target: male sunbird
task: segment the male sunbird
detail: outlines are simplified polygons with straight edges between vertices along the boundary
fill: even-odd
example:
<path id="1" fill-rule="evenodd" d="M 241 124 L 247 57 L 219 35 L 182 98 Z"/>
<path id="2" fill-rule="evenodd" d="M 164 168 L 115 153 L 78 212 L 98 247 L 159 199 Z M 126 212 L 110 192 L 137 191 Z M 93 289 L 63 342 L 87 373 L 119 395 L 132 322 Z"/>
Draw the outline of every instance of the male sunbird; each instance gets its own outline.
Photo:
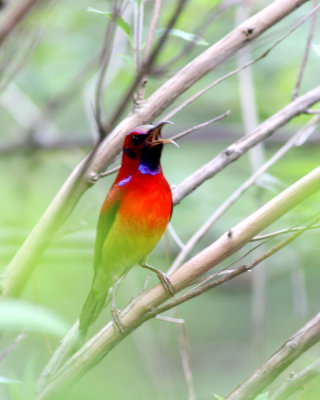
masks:
<path id="1" fill-rule="evenodd" d="M 168 291 L 173 295 L 173 287 L 167 276 L 162 272 L 145 264 L 145 258 L 154 248 L 163 234 L 171 217 L 172 209 L 172 196 L 170 187 L 163 174 L 160 162 L 162 150 L 164 143 L 174 143 L 173 140 L 161 138 L 161 129 L 166 122 L 161 122 L 155 126 L 149 125 L 140 126 L 126 136 L 124 141 L 121 167 L 115 180 L 103 204 L 98 221 L 94 254 L 94 276 L 90 291 L 80 315 L 80 337 L 84 338 L 90 325 L 95 321 L 104 307 L 109 289 L 135 264 L 139 264 L 157 273 L 160 280 Z"/>

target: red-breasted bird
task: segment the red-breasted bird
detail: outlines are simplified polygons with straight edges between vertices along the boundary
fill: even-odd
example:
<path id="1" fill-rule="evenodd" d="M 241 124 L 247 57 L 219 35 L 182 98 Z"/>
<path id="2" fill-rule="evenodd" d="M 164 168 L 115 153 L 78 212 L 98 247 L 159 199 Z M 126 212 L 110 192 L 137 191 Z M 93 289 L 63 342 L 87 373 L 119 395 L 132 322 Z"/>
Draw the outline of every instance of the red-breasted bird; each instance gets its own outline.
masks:
<path id="1" fill-rule="evenodd" d="M 161 128 L 167 122 L 162 122 L 155 126 L 147 125 L 138 127 L 127 135 L 124 141 L 121 168 L 102 206 L 98 222 L 94 254 L 94 276 L 90 291 L 80 315 L 80 337 L 84 338 L 90 325 L 95 321 L 104 306 L 109 289 L 135 264 L 139 264 L 156 272 L 167 290 L 172 293 L 173 289 L 171 283 L 164 273 L 145 264 L 145 258 L 154 248 L 163 234 L 171 217 L 172 209 L 172 199 L 171 190 L 162 172 L 160 161 L 163 144 L 174 141 L 161 138 Z"/>

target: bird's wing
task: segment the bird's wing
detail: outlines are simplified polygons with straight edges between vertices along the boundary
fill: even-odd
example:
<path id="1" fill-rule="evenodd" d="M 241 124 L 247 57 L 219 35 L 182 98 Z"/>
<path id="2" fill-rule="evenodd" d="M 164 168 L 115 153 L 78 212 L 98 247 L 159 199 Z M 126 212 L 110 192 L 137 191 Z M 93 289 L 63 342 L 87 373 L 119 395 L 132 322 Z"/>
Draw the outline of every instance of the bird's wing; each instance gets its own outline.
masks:
<path id="1" fill-rule="evenodd" d="M 116 215 L 118 209 L 120 204 L 121 191 L 118 186 L 113 186 L 108 194 L 102 207 L 97 226 L 97 230 L 96 237 L 94 253 L 94 270 L 96 271 L 100 263 L 101 255 L 102 248 L 106 238 L 114 222 Z"/>

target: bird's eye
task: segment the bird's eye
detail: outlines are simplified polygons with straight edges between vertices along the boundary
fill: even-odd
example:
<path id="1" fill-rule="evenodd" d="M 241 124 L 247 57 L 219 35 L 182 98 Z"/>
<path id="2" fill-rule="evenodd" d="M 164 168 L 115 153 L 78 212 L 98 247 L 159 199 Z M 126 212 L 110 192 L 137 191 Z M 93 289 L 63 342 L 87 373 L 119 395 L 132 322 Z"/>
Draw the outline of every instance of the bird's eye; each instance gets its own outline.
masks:
<path id="1" fill-rule="evenodd" d="M 139 134 L 141 135 L 133 135 L 131 138 L 131 140 L 132 144 L 137 145 L 139 145 L 143 143 L 145 139 L 145 135 Z"/>

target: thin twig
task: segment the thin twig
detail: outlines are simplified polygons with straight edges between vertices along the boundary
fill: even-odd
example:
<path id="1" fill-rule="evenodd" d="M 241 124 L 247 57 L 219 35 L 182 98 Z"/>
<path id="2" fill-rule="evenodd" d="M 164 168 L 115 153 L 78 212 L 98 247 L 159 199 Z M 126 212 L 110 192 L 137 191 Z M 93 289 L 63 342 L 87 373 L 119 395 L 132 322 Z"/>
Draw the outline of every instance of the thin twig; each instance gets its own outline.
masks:
<path id="1" fill-rule="evenodd" d="M 191 299 L 200 295 L 205 292 L 230 280 L 239 275 L 251 270 L 263 261 L 271 256 L 286 246 L 298 237 L 318 221 L 320 220 L 318 215 L 311 223 L 302 230 L 295 232 L 287 238 L 276 245 L 264 253 L 254 260 L 251 264 L 247 265 L 242 265 L 236 268 L 231 271 L 223 271 L 224 275 L 220 278 L 213 280 L 217 275 L 216 273 L 212 275 L 207 276 L 194 287 L 178 297 L 175 298 L 164 305 L 160 307 L 153 311 L 155 314 L 159 314 L 169 310 Z"/>
<path id="2" fill-rule="evenodd" d="M 170 138 L 170 139 L 175 140 L 179 139 L 191 133 L 209 125 L 218 121 L 224 118 L 229 115 L 231 111 L 229 110 L 226 111 L 226 112 L 216 117 L 205 122 L 194 126 L 184 131 L 177 134 Z"/>
<path id="3" fill-rule="evenodd" d="M 205 31 L 222 13 L 235 6 L 241 2 L 241 0 L 226 0 L 216 5 L 215 5 L 211 11 L 209 11 L 207 18 L 201 22 L 197 29 L 194 31 L 194 35 L 201 36 Z M 182 58 L 191 52 L 196 45 L 196 41 L 186 42 L 186 45 L 182 49 L 182 50 L 171 59 L 166 64 L 162 65 L 154 71 L 155 70 L 151 70 L 152 74 L 158 76 L 168 72 L 173 64 L 174 64 Z"/>
<path id="4" fill-rule="evenodd" d="M 154 38 L 155 36 L 156 29 L 160 15 L 162 0 L 155 0 L 154 3 L 153 13 L 151 19 L 150 25 L 146 42 L 145 50 L 143 58 L 143 62 L 146 63 L 150 55 Z"/>
<path id="5" fill-rule="evenodd" d="M 162 0 L 155 0 L 154 5 L 153 12 L 150 25 L 146 42 L 146 45 L 143 57 L 143 64 L 147 63 L 148 58 L 149 59 L 150 55 L 155 34 L 156 29 L 160 14 L 161 8 Z M 143 101 L 145 92 L 145 88 L 147 83 L 147 76 L 145 73 L 141 78 L 141 79 L 137 93 L 137 97 L 135 101 L 136 105 L 138 105 Z"/>
<path id="6" fill-rule="evenodd" d="M 163 34 L 146 62 L 142 64 L 140 70 L 135 79 L 123 97 L 119 104 L 116 108 L 116 110 L 109 120 L 105 125 L 107 130 L 111 129 L 122 114 L 124 110 L 130 101 L 142 78 L 146 74 L 147 74 L 154 62 L 157 56 L 162 49 L 168 37 L 171 30 L 175 24 L 183 9 L 187 1 L 188 0 L 179 0 L 176 8 L 174 13 L 169 22 Z"/>
<path id="7" fill-rule="evenodd" d="M 15 66 L 13 66 L 12 70 L 9 72 L 7 77 L 1 82 L 0 87 L 0 93 L 4 91 L 7 86 L 18 74 L 24 67 L 26 65 L 30 58 L 33 54 L 35 50 L 37 45 L 38 45 L 41 34 L 40 32 L 37 32 L 28 44 L 22 53 L 22 55 L 19 55 L 19 59 Z"/>
<path id="8" fill-rule="evenodd" d="M 184 248 L 184 244 L 177 234 L 173 227 L 171 223 L 169 223 L 168 228 L 167 228 L 170 235 L 179 248 L 182 249 Z"/>
<path id="9" fill-rule="evenodd" d="M 306 45 L 302 61 L 300 67 L 295 87 L 292 94 L 292 100 L 294 100 L 299 94 L 299 92 L 303 77 L 307 63 L 310 52 L 312 41 L 314 34 L 316 25 L 317 17 L 317 13 L 315 12 L 312 17 L 310 29 L 306 44 Z M 313 0 L 312 3 L 313 10 L 317 8 L 317 0 Z"/>
<path id="10" fill-rule="evenodd" d="M 259 168 L 234 192 L 232 194 L 211 216 L 195 233 L 188 241 L 178 255 L 169 270 L 169 274 L 176 270 L 177 270 L 186 257 L 203 236 L 206 234 L 213 225 L 240 197 L 249 187 L 256 183 L 259 177 L 264 173 L 273 165 L 288 151 L 295 145 L 310 127 L 318 123 L 320 116 L 315 116 L 300 130 L 266 162 Z"/>
<path id="11" fill-rule="evenodd" d="M 51 358 L 40 375 L 36 387 L 36 392 L 42 390 L 49 378 L 55 374 L 61 366 L 61 365 L 70 353 L 71 349 L 73 349 L 78 339 L 79 325 L 79 321 L 77 320 L 67 333 L 60 345 Z"/>
<path id="12" fill-rule="evenodd" d="M 269 233 L 270 234 L 259 235 L 251 239 L 252 242 L 257 241 L 263 240 L 276 237 L 283 234 L 287 234 L 293 232 L 303 230 L 305 230 L 305 227 L 293 227 L 295 228 L 290 228 L 284 229 Z M 316 229 L 320 228 L 320 225 L 318 224 L 311 226 L 307 229 L 310 230 Z"/>
<path id="13" fill-rule="evenodd" d="M 135 6 L 134 28 L 135 58 L 136 56 L 136 73 L 138 74 L 140 67 L 141 62 L 142 42 L 143 21 L 144 9 L 144 0 L 140 0 L 142 1 L 136 2 L 135 3 L 134 8 Z"/>
<path id="14" fill-rule="evenodd" d="M 0 353 L 0 363 L 11 353 L 15 350 L 20 343 L 25 339 L 26 335 L 26 331 L 24 331 L 18 335 L 14 340 L 5 350 Z"/>
<path id="15" fill-rule="evenodd" d="M 310 320 L 298 331 L 292 336 L 270 357 L 268 361 L 254 372 L 246 381 L 241 384 L 224 399 L 226 400 L 252 400 L 273 382 L 287 367 L 313 345 L 319 341 L 320 337 L 320 313 L 318 313 Z"/>
<path id="16" fill-rule="evenodd" d="M 120 170 L 120 166 L 117 166 L 113 168 L 99 174 L 97 178 L 100 178 L 108 176 L 113 174 Z"/>
<path id="17" fill-rule="evenodd" d="M 255 356 L 255 360 L 259 361 L 264 352 L 265 338 L 266 312 L 266 273 L 264 265 L 262 265 L 250 275 L 251 289 L 251 333 L 252 351 Z M 254 81 L 252 71 L 252 67 L 240 70 L 237 76 L 238 82 L 242 122 L 245 134 L 247 134 L 256 128 L 259 124 Z M 265 160 L 264 144 L 260 143 L 251 149 L 248 153 L 251 172 L 253 174 L 261 167 Z M 235 21 L 237 25 L 246 20 L 250 15 L 251 8 L 253 2 L 243 2 L 237 7 L 235 15 Z M 251 44 L 239 50 L 237 57 L 237 65 L 240 67 L 247 64 L 252 59 Z M 263 204 L 263 188 L 258 186 L 254 193 L 254 203 L 257 208 Z M 264 251 L 261 245 L 260 252 Z"/>
<path id="18" fill-rule="evenodd" d="M 188 388 L 188 400 L 195 400 L 196 398 L 194 388 L 193 377 L 191 363 L 191 355 L 190 348 L 187 331 L 185 322 L 186 321 L 182 320 L 183 322 L 179 324 L 178 329 L 178 337 L 183 368 L 186 381 Z"/>
<path id="19" fill-rule="evenodd" d="M 165 115 L 163 119 L 167 120 L 169 119 L 194 101 L 198 98 L 217 85 L 228 78 L 236 74 L 240 71 L 250 66 L 264 58 L 280 43 L 299 27 L 307 20 L 313 15 L 317 12 L 320 7 L 320 5 L 318 5 L 295 24 L 293 25 L 291 29 L 274 42 L 271 46 L 258 57 L 243 65 L 233 70 L 221 77 L 217 79 L 213 82 L 192 96 L 177 107 Z"/>
<path id="20" fill-rule="evenodd" d="M 292 118 L 291 111 L 295 109 L 295 114 L 298 110 L 297 107 L 300 109 L 299 114 L 304 112 L 309 107 L 304 101 L 308 99 L 304 95 L 299 97 L 270 118 L 259 125 L 256 129 L 240 139 L 236 142 L 221 152 L 215 157 L 186 178 L 178 185 L 173 189 L 173 203 L 178 204 L 183 198 L 194 190 L 207 179 L 208 179 L 214 176 L 232 162 L 236 160 L 251 148 L 268 137 Z M 317 91 L 319 90 L 319 97 L 320 95 L 320 85 Z M 300 105 L 297 104 L 298 98 Z M 311 95 L 312 90 L 308 93 Z M 320 97 L 316 100 L 319 101 Z"/>
<path id="21" fill-rule="evenodd" d="M 103 89 L 103 85 L 106 72 L 110 62 L 114 40 L 116 28 L 117 28 L 117 20 L 119 16 L 121 5 L 118 8 L 116 0 L 113 7 L 112 17 L 108 24 L 104 42 L 105 52 L 102 56 L 102 62 L 100 70 L 98 76 L 95 95 L 95 117 L 100 139 L 101 140 L 105 137 L 107 133 L 102 120 L 103 116 L 102 95 Z"/>
<path id="22" fill-rule="evenodd" d="M 25 16 L 29 13 L 31 9 L 39 0 L 21 0 L 18 2 L 11 2 L 4 10 L 1 14 L 0 25 L 0 47 L 6 38 L 15 28 Z"/>
<path id="23" fill-rule="evenodd" d="M 182 364 L 186 381 L 188 388 L 188 400 L 195 400 L 195 394 L 193 381 L 193 377 L 191 365 L 191 357 L 190 348 L 187 331 L 186 327 L 185 320 L 181 318 L 165 316 L 161 315 L 157 315 L 155 318 L 162 321 L 176 324 L 178 329 L 178 338 L 181 357 Z"/>

